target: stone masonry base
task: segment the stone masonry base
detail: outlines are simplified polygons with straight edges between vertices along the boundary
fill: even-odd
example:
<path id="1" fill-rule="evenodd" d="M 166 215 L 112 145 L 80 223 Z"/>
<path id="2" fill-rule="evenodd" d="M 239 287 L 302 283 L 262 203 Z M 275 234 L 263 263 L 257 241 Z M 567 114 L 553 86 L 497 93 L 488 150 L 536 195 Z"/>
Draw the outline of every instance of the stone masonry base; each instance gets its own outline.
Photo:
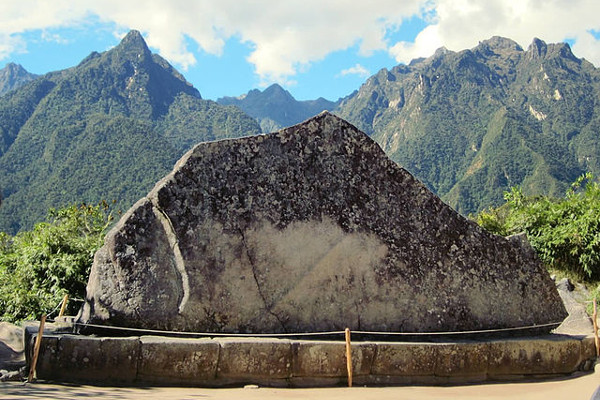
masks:
<path id="1" fill-rule="evenodd" d="M 307 387 L 347 385 L 345 345 L 343 341 L 332 341 L 244 338 L 210 338 L 194 339 L 151 336 L 117 337 L 101 337 L 64 334 L 49 331 L 44 334 L 37 366 L 37 379 L 50 381 L 88 383 L 104 385 L 163 385 L 217 387 L 251 384 L 278 387 Z M 595 358 L 594 340 L 592 336 L 544 335 L 546 336 L 443 342 L 352 342 L 353 385 L 399 385 L 426 384 L 430 385 L 477 382 L 489 380 L 512 380 L 550 377 L 591 369 Z M 34 325 L 25 329 L 25 344 L 29 366 L 38 329 Z"/>

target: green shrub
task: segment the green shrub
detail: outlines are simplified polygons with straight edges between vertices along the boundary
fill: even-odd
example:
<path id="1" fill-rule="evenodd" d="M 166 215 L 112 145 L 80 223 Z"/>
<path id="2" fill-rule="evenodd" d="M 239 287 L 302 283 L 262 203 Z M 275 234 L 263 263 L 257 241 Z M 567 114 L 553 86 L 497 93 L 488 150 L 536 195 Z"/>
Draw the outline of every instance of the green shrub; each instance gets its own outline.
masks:
<path id="1" fill-rule="evenodd" d="M 105 232 L 113 219 L 107 203 L 103 201 L 95 206 L 84 204 L 74 205 L 58 210 L 50 210 L 47 221 L 39 223 L 30 231 L 23 231 L 12 237 L 4 233 L 0 233 L 0 320 L 12 322 L 27 319 L 37 319 L 41 314 L 49 312 L 59 303 L 65 294 L 74 297 L 83 297 L 90 269 L 95 251 L 101 246 Z"/>
<path id="2" fill-rule="evenodd" d="M 481 226 L 490 231 L 504 236 L 521 232 L 526 232 L 529 241 L 542 260 L 550 267 L 575 273 L 583 279 L 596 280 L 600 278 L 600 185 L 593 175 L 589 173 L 578 178 L 572 185 L 563 199 L 552 199 L 545 196 L 531 197 L 524 196 L 518 187 L 513 187 L 510 192 L 505 193 L 506 203 L 498 208 L 485 211 L 479 214 L 476 219 Z"/>

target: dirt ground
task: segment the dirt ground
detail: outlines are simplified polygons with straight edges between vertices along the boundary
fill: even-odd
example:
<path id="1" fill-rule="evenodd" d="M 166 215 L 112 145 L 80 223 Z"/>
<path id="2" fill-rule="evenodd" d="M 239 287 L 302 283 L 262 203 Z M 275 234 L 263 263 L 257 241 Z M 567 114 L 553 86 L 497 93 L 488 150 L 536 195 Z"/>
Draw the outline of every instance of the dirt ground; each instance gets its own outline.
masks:
<path id="1" fill-rule="evenodd" d="M 8 382 L 0 383 L 0 399 L 70 399 L 83 398 L 106 399 L 206 399 L 226 400 L 241 399 L 247 400 L 298 399 L 357 400 L 383 400 L 471 399 L 493 400 L 497 399 L 534 400 L 566 399 L 571 400 L 591 400 L 595 391 L 600 385 L 600 364 L 596 364 L 595 373 L 577 374 L 565 378 L 533 382 L 491 383 L 463 386 L 447 386 L 443 387 L 419 386 L 372 388 L 357 387 L 346 388 L 281 389 L 256 387 L 225 389 L 142 387 L 104 387 L 80 385 L 64 385 L 41 383 L 24 384 L 16 382 Z M 593 400 L 600 400 L 600 396 Z"/>

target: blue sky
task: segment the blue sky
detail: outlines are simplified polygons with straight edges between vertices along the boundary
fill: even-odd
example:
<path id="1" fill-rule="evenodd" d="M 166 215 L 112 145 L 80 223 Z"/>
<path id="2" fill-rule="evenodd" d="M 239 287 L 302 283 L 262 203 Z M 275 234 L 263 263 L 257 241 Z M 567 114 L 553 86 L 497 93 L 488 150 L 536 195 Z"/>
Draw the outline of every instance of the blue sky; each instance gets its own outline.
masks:
<path id="1" fill-rule="evenodd" d="M 39 74 L 74 66 L 92 51 L 105 51 L 116 45 L 130 29 L 137 29 L 143 34 L 151 49 L 166 58 L 208 99 L 240 95 L 254 88 L 263 88 L 277 81 L 300 100 L 322 97 L 333 100 L 349 94 L 380 69 L 407 62 L 416 57 L 429 56 L 440 46 L 456 51 L 476 46 L 479 41 L 498 35 L 511 38 L 526 48 L 535 37 L 550 42 L 569 41 L 575 54 L 600 66 L 600 2 L 587 0 L 548 0 L 541 3 L 537 0 L 374 0 L 370 2 L 351 2 L 344 0 L 218 0 L 155 0 L 142 3 L 125 0 L 23 0 L 0 3 L 0 68 L 9 62 L 19 63 L 31 72 Z"/>

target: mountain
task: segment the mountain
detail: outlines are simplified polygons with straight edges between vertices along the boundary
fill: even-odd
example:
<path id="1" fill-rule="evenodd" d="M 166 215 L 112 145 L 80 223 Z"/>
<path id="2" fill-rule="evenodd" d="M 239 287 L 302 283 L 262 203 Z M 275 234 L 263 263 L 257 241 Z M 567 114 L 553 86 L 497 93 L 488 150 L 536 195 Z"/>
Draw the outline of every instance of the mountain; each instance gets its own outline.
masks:
<path id="1" fill-rule="evenodd" d="M 36 78 L 37 76 L 26 71 L 21 65 L 13 63 L 8 63 L 4 68 L 0 69 L 0 96 L 12 90 L 17 88 L 30 81 Z"/>
<path id="2" fill-rule="evenodd" d="M 301 101 L 296 100 L 290 93 L 277 84 L 273 84 L 263 91 L 256 89 L 251 90 L 246 94 L 239 97 L 224 97 L 217 100 L 219 104 L 236 106 L 248 114 L 257 119 L 261 126 L 263 132 L 267 133 L 299 123 L 325 110 L 330 111 L 336 107 L 337 103 L 329 101 L 323 98 L 315 100 Z"/>
<path id="3" fill-rule="evenodd" d="M 0 231 L 15 232 L 22 228 L 27 228 L 44 216 L 49 208 L 82 201 L 92 203 L 103 199 L 117 201 L 117 206 L 126 209 L 151 189 L 155 182 L 169 171 L 180 156 L 197 142 L 261 133 L 256 121 L 238 109 L 202 99 L 200 93 L 160 56 L 151 53 L 139 32 L 133 30 L 114 49 L 101 53 L 93 52 L 77 66 L 44 75 L 0 97 L 0 186 L 3 200 L 0 209 Z"/>
<path id="4" fill-rule="evenodd" d="M 600 175 L 600 71 L 587 61 L 574 56 L 568 44 L 548 44 L 536 38 L 526 50 L 511 40 L 494 36 L 472 49 L 456 52 L 440 48 L 429 58 L 415 60 L 408 65 L 399 65 L 389 70 L 383 69 L 366 81 L 357 92 L 342 100 L 335 112 L 373 137 L 390 157 L 410 171 L 458 211 L 468 214 L 502 202 L 503 191 L 520 184 L 526 194 L 562 195 L 570 183 L 585 170 Z"/>

